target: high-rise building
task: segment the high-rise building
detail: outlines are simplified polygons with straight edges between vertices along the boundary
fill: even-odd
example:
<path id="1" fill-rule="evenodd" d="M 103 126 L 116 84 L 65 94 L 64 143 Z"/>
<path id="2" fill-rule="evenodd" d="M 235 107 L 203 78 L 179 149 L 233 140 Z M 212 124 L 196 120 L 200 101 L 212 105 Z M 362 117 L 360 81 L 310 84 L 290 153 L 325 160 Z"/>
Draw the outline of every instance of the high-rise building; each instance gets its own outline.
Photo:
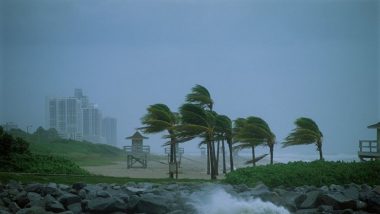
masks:
<path id="1" fill-rule="evenodd" d="M 81 140 L 82 138 L 82 117 L 81 102 L 77 98 L 71 97 L 62 97 L 58 98 L 47 98 L 47 127 L 56 129 L 60 136 L 64 138 L 70 139 Z"/>
<path id="2" fill-rule="evenodd" d="M 109 117 L 105 117 L 102 121 L 102 135 L 105 139 L 105 142 L 110 145 L 117 146 L 117 120 L 114 118 Z"/>
<path id="3" fill-rule="evenodd" d="M 84 140 L 96 143 L 104 143 L 105 139 L 102 135 L 102 115 L 100 109 L 94 104 L 90 103 L 88 97 L 83 95 L 82 89 L 75 89 L 74 93 L 74 97 L 52 97 L 46 99 L 46 128 L 52 128 L 56 129 L 60 136 L 67 139 Z M 115 123 L 115 133 L 116 131 L 116 121 Z"/>
<path id="4" fill-rule="evenodd" d="M 101 112 L 97 107 L 96 105 L 90 104 L 89 105 L 83 108 L 82 107 L 83 115 L 83 139 L 89 141 L 99 143 L 104 143 L 104 139 L 102 137 L 101 132 L 101 128 L 102 116 Z"/>

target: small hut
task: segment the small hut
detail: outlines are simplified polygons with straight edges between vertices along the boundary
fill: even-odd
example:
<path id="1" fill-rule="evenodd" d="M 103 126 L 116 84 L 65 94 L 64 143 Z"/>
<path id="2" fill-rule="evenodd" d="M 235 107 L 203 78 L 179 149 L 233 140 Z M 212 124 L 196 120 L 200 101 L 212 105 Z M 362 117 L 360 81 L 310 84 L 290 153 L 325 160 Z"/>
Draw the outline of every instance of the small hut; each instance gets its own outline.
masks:
<path id="1" fill-rule="evenodd" d="M 361 160 L 364 161 L 367 159 L 380 159 L 380 122 L 377 123 L 369 126 L 367 127 L 370 129 L 376 129 L 377 131 L 377 139 L 375 140 L 360 140 L 359 143 L 359 150 L 358 155 Z"/>
<path id="2" fill-rule="evenodd" d="M 132 136 L 128 137 L 125 138 L 133 140 L 131 146 L 124 146 L 124 151 L 126 152 L 127 158 L 127 168 L 147 168 L 147 157 L 150 152 L 150 147 L 148 146 L 144 146 L 143 144 L 143 140 L 148 138 L 140 134 L 140 132 L 136 131 Z"/>

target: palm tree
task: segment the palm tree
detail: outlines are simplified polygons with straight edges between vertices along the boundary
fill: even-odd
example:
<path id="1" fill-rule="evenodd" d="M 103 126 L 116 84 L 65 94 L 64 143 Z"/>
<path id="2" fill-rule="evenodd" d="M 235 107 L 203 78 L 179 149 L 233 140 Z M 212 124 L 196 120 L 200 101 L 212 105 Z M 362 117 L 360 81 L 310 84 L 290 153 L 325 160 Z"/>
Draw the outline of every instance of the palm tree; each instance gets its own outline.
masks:
<path id="1" fill-rule="evenodd" d="M 226 169 L 225 152 L 225 141 L 226 141 L 229 147 L 230 163 L 231 171 L 233 171 L 233 163 L 232 144 L 232 122 L 229 117 L 228 117 L 224 115 L 218 115 L 216 119 L 216 130 L 218 134 L 219 138 L 222 142 L 222 146 L 223 166 L 223 173 L 226 173 Z"/>
<path id="2" fill-rule="evenodd" d="M 185 103 L 180 107 L 180 111 L 182 122 L 182 124 L 177 128 L 178 132 L 178 136 L 181 138 L 192 138 L 199 137 L 203 138 L 207 145 L 209 149 L 210 163 L 210 172 L 212 180 L 216 179 L 216 163 L 214 143 L 213 144 L 215 135 L 214 131 L 215 127 L 216 113 L 204 109 L 199 105 L 195 104 Z"/>
<path id="3" fill-rule="evenodd" d="M 274 146 L 276 137 L 270 128 L 266 121 L 259 117 L 252 116 L 247 118 L 247 122 L 254 125 L 256 127 L 255 132 L 256 136 L 260 136 L 258 138 L 264 141 L 263 143 L 264 143 L 269 147 L 270 153 L 270 164 L 273 164 L 273 160 Z"/>
<path id="4" fill-rule="evenodd" d="M 189 103 L 198 105 L 205 110 L 213 111 L 213 107 L 214 101 L 213 101 L 209 92 L 208 89 L 201 85 L 197 84 L 191 89 L 191 93 L 186 96 L 186 102 Z M 210 158 L 210 149 L 209 144 L 206 145 L 207 159 L 207 174 L 210 174 L 210 163 L 211 165 Z"/>
<path id="5" fill-rule="evenodd" d="M 324 160 L 322 152 L 322 147 L 323 135 L 318 126 L 312 119 L 304 117 L 300 117 L 302 118 L 298 118 L 295 122 L 296 128 L 292 130 L 292 132 L 286 138 L 284 143 L 283 141 L 283 147 L 291 146 L 296 145 L 300 145 L 315 144 L 317 147 L 317 151 L 319 151 L 320 160 Z"/>
<path id="6" fill-rule="evenodd" d="M 178 142 L 176 136 L 176 132 L 175 130 L 179 123 L 179 118 L 178 114 L 171 111 L 168 106 L 159 103 L 152 105 L 147 108 L 147 113 L 141 120 L 144 126 L 140 128 L 144 133 L 149 134 L 162 132 L 167 130 L 168 134 L 164 136 L 170 139 L 170 150 L 169 159 L 170 165 L 177 165 L 176 158 L 176 146 Z M 169 170 L 169 177 L 174 179 L 174 175 L 173 171 Z M 176 176 L 178 179 L 178 173 L 176 169 Z"/>
<path id="7" fill-rule="evenodd" d="M 259 160 L 260 159 L 256 159 L 255 151 L 255 147 L 264 143 L 265 141 L 260 131 L 260 127 L 257 126 L 256 121 L 256 117 L 249 117 L 247 118 L 239 118 L 235 120 L 234 135 L 234 139 L 237 144 L 235 147 L 237 149 L 242 149 L 251 148 L 252 152 L 252 160 L 247 162 L 249 162 L 253 164 L 253 166 L 257 165 L 255 160 Z"/>

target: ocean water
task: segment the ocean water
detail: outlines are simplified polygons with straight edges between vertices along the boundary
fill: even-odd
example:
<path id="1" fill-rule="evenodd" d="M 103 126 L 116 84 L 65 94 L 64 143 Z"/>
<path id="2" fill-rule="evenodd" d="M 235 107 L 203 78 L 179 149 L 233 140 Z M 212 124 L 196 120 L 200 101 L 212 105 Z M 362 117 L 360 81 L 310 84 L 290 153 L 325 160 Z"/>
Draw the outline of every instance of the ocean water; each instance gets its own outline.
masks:
<path id="1" fill-rule="evenodd" d="M 289 214 L 289 211 L 282 207 L 277 206 L 272 203 L 268 202 L 264 202 L 259 199 L 245 199 L 234 196 L 228 193 L 221 187 L 216 186 L 214 187 L 209 187 L 197 192 L 193 193 L 189 196 L 189 204 L 193 206 L 196 210 L 198 214 Z"/>

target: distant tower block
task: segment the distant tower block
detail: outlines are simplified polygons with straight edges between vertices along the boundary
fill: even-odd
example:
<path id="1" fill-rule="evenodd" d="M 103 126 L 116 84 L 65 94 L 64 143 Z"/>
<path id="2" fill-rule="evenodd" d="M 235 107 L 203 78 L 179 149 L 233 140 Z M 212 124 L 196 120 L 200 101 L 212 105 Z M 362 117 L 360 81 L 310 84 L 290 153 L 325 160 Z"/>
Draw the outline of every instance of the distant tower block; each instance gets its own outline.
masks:
<path id="1" fill-rule="evenodd" d="M 200 148 L 201 152 L 201 158 L 206 158 L 206 148 L 202 147 Z"/>
<path id="2" fill-rule="evenodd" d="M 147 168 L 147 157 L 150 152 L 150 147 L 148 146 L 143 146 L 143 140 L 149 138 L 142 136 L 137 130 L 132 136 L 128 137 L 125 138 L 127 139 L 131 139 L 132 141 L 132 145 L 130 146 L 124 146 L 124 151 L 126 152 L 127 158 L 127 168 Z"/>

